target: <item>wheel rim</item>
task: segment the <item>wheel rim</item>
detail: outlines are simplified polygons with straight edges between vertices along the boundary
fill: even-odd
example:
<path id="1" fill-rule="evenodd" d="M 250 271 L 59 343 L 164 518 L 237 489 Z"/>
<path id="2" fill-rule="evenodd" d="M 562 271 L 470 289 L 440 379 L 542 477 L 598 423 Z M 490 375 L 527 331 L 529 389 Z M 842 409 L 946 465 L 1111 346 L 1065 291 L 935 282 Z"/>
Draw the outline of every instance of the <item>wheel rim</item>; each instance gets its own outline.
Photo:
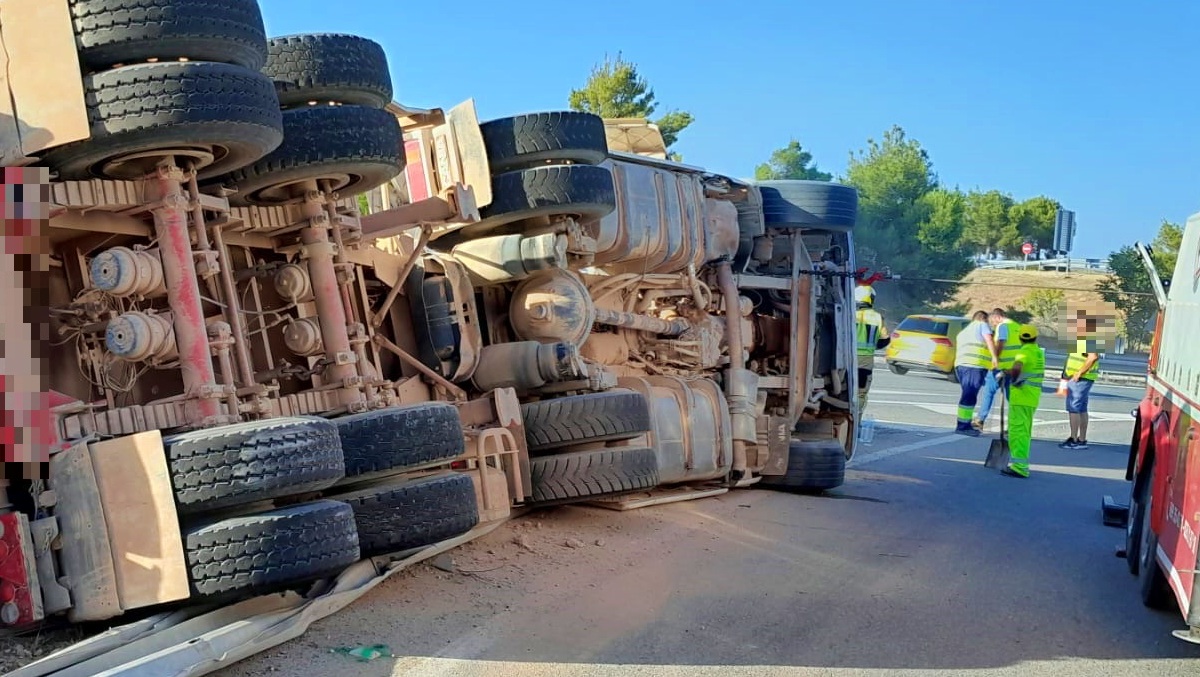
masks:
<path id="1" fill-rule="evenodd" d="M 158 164 L 167 159 L 174 158 L 176 163 L 186 164 L 190 162 L 194 170 L 201 170 L 221 160 L 228 154 L 228 150 L 219 146 L 211 147 L 191 147 L 168 149 L 157 149 L 125 154 L 108 159 L 98 164 L 94 173 L 103 177 L 120 180 L 135 180 L 140 179 L 154 172 Z"/>

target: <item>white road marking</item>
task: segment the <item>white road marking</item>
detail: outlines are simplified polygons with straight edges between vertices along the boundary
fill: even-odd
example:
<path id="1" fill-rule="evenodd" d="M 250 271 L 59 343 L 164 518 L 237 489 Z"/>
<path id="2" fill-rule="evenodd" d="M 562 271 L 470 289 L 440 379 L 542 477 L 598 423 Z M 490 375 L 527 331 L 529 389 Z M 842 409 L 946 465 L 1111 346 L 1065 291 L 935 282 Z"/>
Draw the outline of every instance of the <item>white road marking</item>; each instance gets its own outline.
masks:
<path id="1" fill-rule="evenodd" d="M 926 448 L 945 444 L 956 441 L 963 441 L 968 438 L 954 433 L 900 446 L 866 456 L 856 456 L 846 463 L 848 468 L 864 465 L 902 454 Z"/>

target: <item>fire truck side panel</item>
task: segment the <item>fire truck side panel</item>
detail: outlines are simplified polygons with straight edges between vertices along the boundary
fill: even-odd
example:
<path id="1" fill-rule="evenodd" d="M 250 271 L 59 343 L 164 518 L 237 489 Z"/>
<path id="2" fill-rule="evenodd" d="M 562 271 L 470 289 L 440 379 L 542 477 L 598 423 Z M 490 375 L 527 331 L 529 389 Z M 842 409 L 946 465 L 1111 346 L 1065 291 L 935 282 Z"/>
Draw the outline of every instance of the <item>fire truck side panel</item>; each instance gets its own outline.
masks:
<path id="1" fill-rule="evenodd" d="M 1149 478 L 1152 501 L 1151 528 L 1158 538 L 1158 550 L 1154 555 L 1191 626 L 1200 625 L 1200 609 L 1195 599 L 1194 572 L 1198 567 L 1197 535 L 1200 531 L 1200 406 L 1200 360 L 1196 350 L 1196 336 L 1200 335 L 1200 213 L 1190 218 L 1185 229 L 1165 308 L 1161 314 L 1152 348 L 1151 371 L 1146 397 L 1140 405 L 1133 477 L 1140 482 L 1148 461 L 1153 460 L 1153 477 Z"/>

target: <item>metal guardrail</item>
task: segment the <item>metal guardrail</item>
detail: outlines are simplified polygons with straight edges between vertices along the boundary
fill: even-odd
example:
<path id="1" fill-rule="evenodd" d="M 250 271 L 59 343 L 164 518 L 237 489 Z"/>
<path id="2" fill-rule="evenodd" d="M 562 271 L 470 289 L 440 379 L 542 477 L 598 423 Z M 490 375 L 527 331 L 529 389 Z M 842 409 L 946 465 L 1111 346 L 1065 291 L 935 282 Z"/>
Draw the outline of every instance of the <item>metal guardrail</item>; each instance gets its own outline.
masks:
<path id="1" fill-rule="evenodd" d="M 1065 270 L 1069 265 L 1070 271 L 1091 272 L 1107 274 L 1112 272 L 1105 260 L 1099 259 L 1071 258 L 1057 258 L 1055 259 L 1029 260 L 991 260 L 975 261 L 977 268 L 994 269 L 1045 270 L 1058 269 Z"/>

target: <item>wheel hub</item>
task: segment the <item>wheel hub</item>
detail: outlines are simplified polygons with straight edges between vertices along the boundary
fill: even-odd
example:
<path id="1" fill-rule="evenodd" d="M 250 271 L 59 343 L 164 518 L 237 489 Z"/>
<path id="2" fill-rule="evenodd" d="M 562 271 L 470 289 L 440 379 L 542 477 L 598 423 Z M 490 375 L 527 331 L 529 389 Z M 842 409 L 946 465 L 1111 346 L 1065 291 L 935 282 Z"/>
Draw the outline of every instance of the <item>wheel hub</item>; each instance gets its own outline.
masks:
<path id="1" fill-rule="evenodd" d="M 344 173 L 329 173 L 281 183 L 262 188 L 247 196 L 247 201 L 255 204 L 268 205 L 282 205 L 303 200 L 306 184 L 310 187 L 314 181 L 318 185 L 325 185 L 330 192 L 338 191 L 359 180 L 359 177 Z"/>
<path id="2" fill-rule="evenodd" d="M 133 180 L 140 179 L 154 172 L 156 167 L 165 160 L 173 158 L 176 163 L 185 163 L 190 162 L 196 171 L 214 164 L 226 154 L 225 148 L 201 146 L 197 147 L 166 148 L 135 152 L 117 156 L 100 163 L 97 173 L 106 178 L 121 180 Z"/>

